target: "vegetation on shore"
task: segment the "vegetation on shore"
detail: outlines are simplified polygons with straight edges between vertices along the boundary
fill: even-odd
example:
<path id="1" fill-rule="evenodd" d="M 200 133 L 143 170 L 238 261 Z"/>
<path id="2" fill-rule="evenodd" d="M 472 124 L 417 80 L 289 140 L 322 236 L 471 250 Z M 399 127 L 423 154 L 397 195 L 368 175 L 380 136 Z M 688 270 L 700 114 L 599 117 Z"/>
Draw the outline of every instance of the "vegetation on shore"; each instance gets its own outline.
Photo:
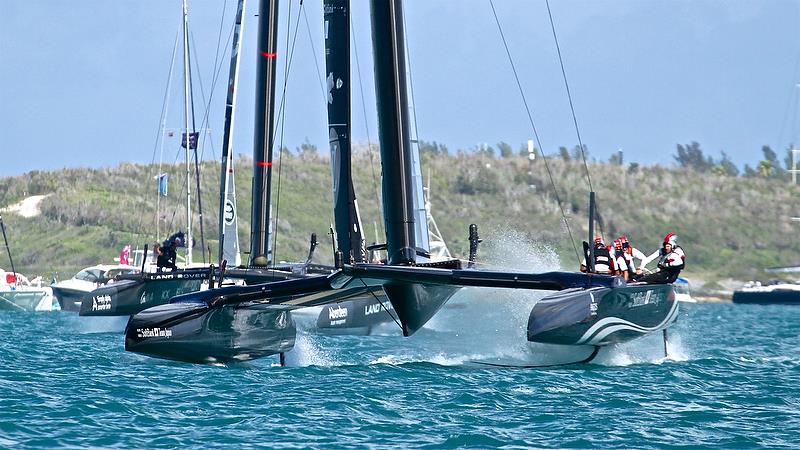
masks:
<path id="1" fill-rule="evenodd" d="M 708 168 L 693 167 L 677 158 L 676 167 L 623 164 L 621 157 L 608 162 L 590 162 L 588 168 L 598 200 L 603 234 L 609 240 L 623 234 L 647 254 L 657 248 L 666 232 L 676 232 L 688 256 L 686 274 L 711 281 L 729 278 L 744 280 L 770 278 L 761 271 L 764 267 L 799 264 L 800 244 L 794 237 L 797 225 L 789 220 L 800 213 L 800 190 L 765 164 L 743 175 L 722 169 L 700 153 Z M 184 165 L 166 165 L 160 169 L 170 177 L 169 195 L 157 201 L 156 165 L 124 163 L 112 168 L 72 168 L 53 171 L 34 171 L 20 176 L 0 178 L 0 209 L 32 195 L 51 194 L 40 204 L 41 214 L 28 219 L 12 213 L 3 214 L 16 269 L 22 273 L 66 278 L 87 265 L 112 262 L 126 243 L 137 249 L 164 239 L 171 233 L 185 229 Z M 423 146 L 423 170 L 435 218 L 453 254 L 466 258 L 468 224 L 477 222 L 486 249 L 491 249 L 492 243 L 511 235 L 521 247 L 535 243 L 557 253 L 562 269 L 575 270 L 578 264 L 570 233 L 578 249 L 588 236 L 588 186 L 583 162 L 566 152 L 557 157 L 529 159 L 526 150 L 514 152 L 499 144 L 500 151 L 448 152 L 441 144 L 429 143 Z M 276 253 L 278 260 L 300 260 L 306 255 L 310 233 L 316 232 L 321 243 L 315 258 L 318 262 L 332 263 L 330 238 L 325 238 L 332 220 L 329 156 L 306 144 L 295 152 L 282 151 L 280 171 L 275 173 L 273 211 L 277 218 Z M 369 244 L 383 231 L 378 206 L 380 168 L 378 152 L 360 148 L 354 157 L 354 174 L 361 213 Z M 203 162 L 202 198 L 206 244 L 216 256 L 219 194 L 219 170 L 217 162 Z M 239 229 L 242 249 L 249 249 L 251 160 L 242 157 L 236 161 L 237 197 L 240 216 Z M 195 215 L 196 260 L 201 260 L 198 220 Z M 0 267 L 10 269 L 5 251 L 0 256 Z M 569 232 L 562 219 L 562 208 L 569 225 Z M 156 227 L 157 203 L 161 206 Z"/>

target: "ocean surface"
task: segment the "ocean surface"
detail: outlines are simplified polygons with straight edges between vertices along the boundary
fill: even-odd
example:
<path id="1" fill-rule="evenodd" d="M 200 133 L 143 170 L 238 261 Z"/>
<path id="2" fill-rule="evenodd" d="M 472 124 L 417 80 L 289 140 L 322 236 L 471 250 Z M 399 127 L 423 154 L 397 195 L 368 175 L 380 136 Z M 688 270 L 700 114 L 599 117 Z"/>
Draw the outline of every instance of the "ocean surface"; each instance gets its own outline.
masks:
<path id="1" fill-rule="evenodd" d="M 800 447 L 800 307 L 720 304 L 683 304 L 678 322 L 669 330 L 668 355 L 665 359 L 660 334 L 602 351 L 594 363 L 535 369 L 488 367 L 474 361 L 508 364 L 567 362 L 583 359 L 586 350 L 526 344 L 523 329 L 535 295 L 522 299 L 474 290 L 461 292 L 423 331 L 404 339 L 393 324 L 371 336 L 319 336 L 311 328 L 299 331 L 296 348 L 288 355 L 289 367 L 278 367 L 276 357 L 233 366 L 201 366 L 157 360 L 124 351 L 122 331 L 126 319 L 85 318 L 66 312 L 38 313 L 0 312 L 0 448 L 87 447 L 159 448 L 168 447 L 441 448 L 464 447 L 551 448 L 555 447 L 636 448 L 695 447 L 723 448 Z M 295 315 L 300 325 L 314 322 L 312 313 Z"/>

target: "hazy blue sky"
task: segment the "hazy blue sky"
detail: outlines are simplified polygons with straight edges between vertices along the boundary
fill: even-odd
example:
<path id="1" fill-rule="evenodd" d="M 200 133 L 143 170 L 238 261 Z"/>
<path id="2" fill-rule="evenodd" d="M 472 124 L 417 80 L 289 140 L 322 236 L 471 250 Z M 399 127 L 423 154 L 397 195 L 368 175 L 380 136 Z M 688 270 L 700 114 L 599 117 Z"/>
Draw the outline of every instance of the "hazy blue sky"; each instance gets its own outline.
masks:
<path id="1" fill-rule="evenodd" d="M 797 115 L 800 2 L 793 0 L 727 0 L 647 1 L 551 0 L 552 7 L 583 139 L 593 157 L 604 160 L 621 148 L 627 161 L 671 163 L 676 143 L 699 142 L 708 154 L 726 151 L 738 165 L 757 162 L 763 143 L 782 151 L 798 135 Z M 123 161 L 152 162 L 172 51 L 181 18 L 180 0 L 0 0 L 0 148 L 3 155 L 0 176 L 19 174 L 30 170 L 82 166 L 111 166 Z M 518 148 L 532 133 L 487 0 L 406 0 L 405 9 L 420 139 L 445 143 L 453 150 L 506 141 Z M 543 0 L 494 0 L 546 153 L 577 143 Z M 328 147 L 323 93 L 314 58 L 324 71 L 321 0 L 304 0 L 311 38 L 302 15 L 287 91 L 285 144 L 293 149 L 307 138 L 324 150 Z M 204 158 L 217 158 L 221 149 L 224 93 L 234 0 L 190 0 L 190 21 L 205 99 L 212 93 L 213 66 L 223 9 L 222 65 L 209 115 L 213 144 L 204 146 Z M 255 0 L 248 0 L 235 152 L 251 153 L 253 112 Z M 353 21 L 372 141 L 377 141 L 367 0 L 353 0 Z M 170 97 L 167 127 L 179 127 L 182 119 L 179 64 L 176 68 Z M 354 138 L 365 141 L 367 136 L 357 83 L 354 87 Z M 280 58 L 284 56 L 288 1 L 282 2 Z M 163 161 L 172 162 L 179 158 L 175 138 L 165 147 Z M 291 1 L 291 25 L 296 22 L 299 2 Z M 204 100 L 197 89 L 196 108 L 202 119 Z"/>

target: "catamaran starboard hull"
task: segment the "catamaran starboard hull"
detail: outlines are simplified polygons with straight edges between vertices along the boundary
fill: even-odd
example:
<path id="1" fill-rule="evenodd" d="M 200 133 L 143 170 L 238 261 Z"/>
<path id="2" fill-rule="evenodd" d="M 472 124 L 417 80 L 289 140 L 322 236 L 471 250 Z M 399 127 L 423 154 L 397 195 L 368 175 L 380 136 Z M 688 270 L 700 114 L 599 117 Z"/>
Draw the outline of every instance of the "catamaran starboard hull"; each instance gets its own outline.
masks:
<path id="1" fill-rule="evenodd" d="M 678 306 L 671 285 L 629 285 L 625 287 L 607 288 L 571 289 L 548 296 L 537 302 L 530 314 L 528 325 L 528 341 L 534 342 L 567 345 L 591 345 L 600 346 L 625 342 L 666 328 L 677 318 Z"/>

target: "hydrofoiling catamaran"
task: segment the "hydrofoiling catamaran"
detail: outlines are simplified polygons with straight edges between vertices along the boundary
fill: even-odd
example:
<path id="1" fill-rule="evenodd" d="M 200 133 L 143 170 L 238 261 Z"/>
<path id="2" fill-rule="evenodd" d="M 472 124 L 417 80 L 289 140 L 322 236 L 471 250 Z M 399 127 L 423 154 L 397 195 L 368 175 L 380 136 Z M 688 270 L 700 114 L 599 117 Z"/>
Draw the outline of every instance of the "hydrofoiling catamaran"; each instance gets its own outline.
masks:
<path id="1" fill-rule="evenodd" d="M 219 288 L 173 298 L 170 304 L 148 309 L 132 317 L 126 330 L 126 349 L 156 357 L 192 362 L 217 362 L 240 361 L 287 351 L 293 346 L 295 329 L 288 312 L 297 308 L 343 301 L 358 295 L 375 295 L 382 289 L 394 309 L 405 336 L 415 334 L 458 290 L 469 287 L 485 287 L 520 290 L 550 290 L 559 292 L 541 301 L 531 312 L 528 329 L 528 341 L 599 347 L 665 329 L 674 319 L 677 312 L 671 285 L 628 286 L 620 277 L 570 272 L 526 273 L 463 268 L 460 260 L 426 261 L 425 252 L 418 248 L 413 203 L 406 84 L 401 0 L 371 0 L 376 84 L 379 125 L 387 264 L 358 263 L 346 264 L 337 259 L 337 271 L 329 276 L 276 282 L 253 286 Z M 262 28 L 274 24 L 275 2 L 262 1 L 260 18 Z M 325 0 L 326 8 L 348 8 L 347 0 Z"/>

